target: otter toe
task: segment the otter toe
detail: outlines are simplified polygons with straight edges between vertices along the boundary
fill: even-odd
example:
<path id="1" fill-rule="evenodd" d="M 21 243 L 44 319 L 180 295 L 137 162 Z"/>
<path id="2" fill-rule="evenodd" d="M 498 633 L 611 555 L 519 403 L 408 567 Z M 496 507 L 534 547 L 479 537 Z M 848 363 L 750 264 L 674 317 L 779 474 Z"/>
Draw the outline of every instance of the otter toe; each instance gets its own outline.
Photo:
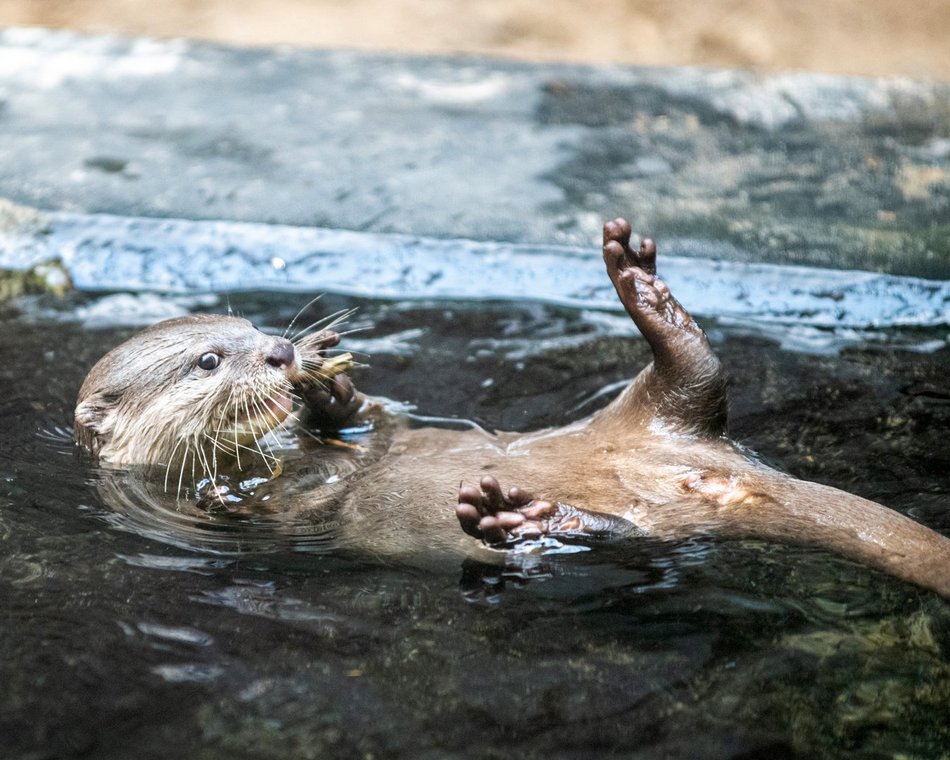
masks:
<path id="1" fill-rule="evenodd" d="M 608 240 L 603 247 L 603 255 L 604 261 L 613 280 L 619 272 L 625 270 L 625 249 L 620 243 L 615 240 Z"/>
<path id="2" fill-rule="evenodd" d="M 656 260 L 657 250 L 655 242 L 652 238 L 648 237 L 642 239 L 636 258 L 636 264 L 650 274 L 655 274 L 656 270 Z"/>
<path id="3" fill-rule="evenodd" d="M 501 510 L 504 505 L 504 499 L 500 484 L 494 476 L 486 475 L 480 481 L 480 486 L 484 499 L 485 505 L 492 514 Z"/>
<path id="4" fill-rule="evenodd" d="M 508 539 L 508 532 L 503 526 L 500 520 L 494 516 L 487 516 L 482 518 L 478 525 L 478 529 L 481 539 L 489 544 L 500 544 L 505 543 Z"/>
<path id="5" fill-rule="evenodd" d="M 527 520 L 534 521 L 539 521 L 551 517 L 556 510 L 556 503 L 545 500 L 539 500 L 522 507 L 519 511 Z"/>
<path id="6" fill-rule="evenodd" d="M 632 249 L 630 245 L 631 229 L 629 222 L 621 217 L 604 223 L 603 234 L 603 246 L 604 256 L 609 268 L 613 267 L 619 270 L 624 270 L 630 267 L 637 267 L 651 274 L 655 274 L 656 268 L 656 246 L 654 240 L 649 237 L 643 238 L 637 250 Z"/>
<path id="7" fill-rule="evenodd" d="M 508 492 L 506 500 L 510 507 L 519 508 L 523 507 L 534 501 L 534 496 L 530 493 L 516 486 L 510 488 Z"/>
<path id="8" fill-rule="evenodd" d="M 603 229 L 603 238 L 605 246 L 610 241 L 616 241 L 625 250 L 629 249 L 629 242 L 631 234 L 631 227 L 629 223 L 626 219 L 619 217 L 605 223 Z"/>
<path id="9" fill-rule="evenodd" d="M 481 505 L 482 499 L 482 492 L 476 487 L 468 485 L 461 485 L 459 489 L 459 501 L 476 507 Z"/>
<path id="10" fill-rule="evenodd" d="M 460 501 L 456 508 L 456 516 L 463 531 L 467 534 L 477 538 L 481 538 L 481 533 L 479 526 L 482 516 L 476 507 L 468 503 L 462 502 L 460 496 Z"/>

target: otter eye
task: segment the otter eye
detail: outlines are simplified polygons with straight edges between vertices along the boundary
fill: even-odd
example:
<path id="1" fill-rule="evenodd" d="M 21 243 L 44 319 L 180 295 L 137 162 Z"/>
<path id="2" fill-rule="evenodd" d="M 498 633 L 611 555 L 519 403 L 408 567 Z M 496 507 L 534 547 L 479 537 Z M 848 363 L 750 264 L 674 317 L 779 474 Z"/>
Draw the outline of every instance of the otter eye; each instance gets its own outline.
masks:
<path id="1" fill-rule="evenodd" d="M 211 371 L 219 366 L 222 358 L 218 353 L 210 352 L 202 355 L 197 362 L 197 366 L 201 369 L 207 371 Z"/>

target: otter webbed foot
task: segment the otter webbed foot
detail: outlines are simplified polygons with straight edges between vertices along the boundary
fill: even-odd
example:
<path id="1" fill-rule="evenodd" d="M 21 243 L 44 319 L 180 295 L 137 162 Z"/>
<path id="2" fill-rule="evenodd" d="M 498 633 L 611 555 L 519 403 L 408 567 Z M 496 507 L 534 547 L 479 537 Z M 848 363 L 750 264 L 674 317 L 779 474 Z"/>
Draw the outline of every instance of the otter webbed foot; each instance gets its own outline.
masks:
<path id="1" fill-rule="evenodd" d="M 492 546 L 501 546 L 514 541 L 548 536 L 621 537 L 637 532 L 634 525 L 620 517 L 581 509 L 554 501 L 536 498 L 524 489 L 512 487 L 505 493 L 496 479 L 490 475 L 481 479 L 479 487 L 464 485 L 460 487 L 456 512 L 462 530 Z"/>
<path id="2" fill-rule="evenodd" d="M 663 354 L 676 351 L 677 345 L 685 341 L 691 345 L 697 340 L 705 340 L 703 332 L 683 306 L 674 298 L 665 282 L 656 276 L 656 245 L 651 238 L 643 238 L 637 251 L 630 247 L 631 228 L 626 220 L 619 218 L 604 225 L 603 256 L 609 277 L 614 285 L 621 302 L 637 326 L 650 343 L 659 362 L 665 360 Z"/>
<path id="3" fill-rule="evenodd" d="M 628 396 L 629 405 L 640 415 L 648 409 L 668 426 L 686 433 L 718 437 L 724 433 L 726 416 L 725 380 L 718 359 L 713 352 L 702 329 L 672 294 L 666 283 L 656 276 L 656 247 L 652 239 L 644 238 L 636 251 L 630 245 L 631 229 L 627 220 L 618 219 L 605 223 L 603 233 L 603 257 L 608 274 L 622 304 L 652 349 L 653 365 L 638 378 L 637 392 Z"/>

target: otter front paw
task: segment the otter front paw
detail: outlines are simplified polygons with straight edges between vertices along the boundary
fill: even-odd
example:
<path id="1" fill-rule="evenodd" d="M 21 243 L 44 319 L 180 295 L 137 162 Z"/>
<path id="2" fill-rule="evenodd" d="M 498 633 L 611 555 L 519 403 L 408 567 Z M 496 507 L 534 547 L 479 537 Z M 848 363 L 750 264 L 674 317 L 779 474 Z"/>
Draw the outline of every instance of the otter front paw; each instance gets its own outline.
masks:
<path id="1" fill-rule="evenodd" d="M 547 536 L 586 536 L 609 537 L 629 535 L 637 530 L 630 522 L 616 516 L 579 509 L 570 505 L 543 499 L 537 499 L 523 489 L 514 486 L 504 493 L 495 477 L 484 476 L 477 487 L 464 485 L 460 487 L 456 514 L 462 530 L 492 546 L 503 545 L 512 541 Z"/>
<path id="2" fill-rule="evenodd" d="M 306 415 L 305 419 L 307 426 L 323 430 L 337 430 L 352 422 L 364 400 L 363 395 L 357 391 L 349 377 L 343 373 L 328 380 L 301 383 L 297 385 L 297 389 L 306 407 Z"/>
<path id="3" fill-rule="evenodd" d="M 352 367 L 352 358 L 348 353 L 331 356 L 326 355 L 328 350 L 336 348 L 340 341 L 340 334 L 328 329 L 317 333 L 307 335 L 295 341 L 296 351 L 300 366 L 299 370 L 292 378 L 293 385 L 306 407 L 305 422 L 308 426 L 323 430 L 337 430 L 350 424 L 365 399 L 355 388 L 345 371 Z"/>
<path id="4" fill-rule="evenodd" d="M 520 537 L 523 531 L 531 528 L 532 517 L 539 508 L 543 511 L 553 506 L 552 502 L 535 500 L 531 494 L 517 487 L 513 487 L 504 494 L 498 482 L 493 476 L 484 476 L 480 482 L 480 487 L 462 485 L 459 490 L 456 514 L 463 531 L 492 545 L 504 544 L 514 537 Z"/>

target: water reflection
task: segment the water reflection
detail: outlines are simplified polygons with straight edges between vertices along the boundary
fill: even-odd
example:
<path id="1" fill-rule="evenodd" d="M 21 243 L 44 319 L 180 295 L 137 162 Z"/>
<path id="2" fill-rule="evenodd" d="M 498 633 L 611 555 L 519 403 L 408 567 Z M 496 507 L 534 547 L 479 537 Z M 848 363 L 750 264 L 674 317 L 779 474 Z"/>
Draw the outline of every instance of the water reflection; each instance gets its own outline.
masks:
<path id="1" fill-rule="evenodd" d="M 176 483 L 168 484 L 161 472 L 144 472 L 133 469 L 95 469 L 91 482 L 104 508 L 97 515 L 114 527 L 185 549 L 226 555 L 231 554 L 289 551 L 317 553 L 334 549 L 340 526 L 334 516 L 326 517 L 321 507 L 332 500 L 349 478 L 357 473 L 357 464 L 349 459 L 319 458 L 305 465 L 299 452 L 292 458 L 285 458 L 283 474 L 274 480 L 268 479 L 266 470 L 256 474 L 249 472 L 219 473 L 214 485 L 200 480 L 197 493 L 191 487 L 178 492 Z M 284 507 L 292 495 L 305 492 L 314 509 L 285 511 Z M 214 496 L 205 495 L 213 487 Z"/>

